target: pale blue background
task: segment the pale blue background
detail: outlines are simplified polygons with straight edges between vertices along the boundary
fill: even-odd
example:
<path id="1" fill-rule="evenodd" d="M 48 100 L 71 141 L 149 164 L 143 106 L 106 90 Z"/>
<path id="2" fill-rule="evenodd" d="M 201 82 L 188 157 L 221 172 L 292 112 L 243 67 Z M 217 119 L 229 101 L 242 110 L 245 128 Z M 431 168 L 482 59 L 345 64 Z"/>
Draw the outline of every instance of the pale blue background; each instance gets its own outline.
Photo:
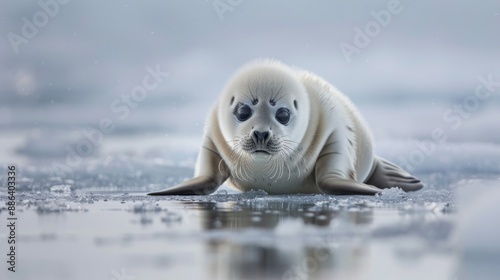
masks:
<path id="1" fill-rule="evenodd" d="M 26 265 L 16 279 L 111 279 L 113 271 L 126 267 L 139 279 L 164 278 L 171 273 L 189 278 L 233 278 L 260 272 L 263 266 L 275 273 L 301 263 L 310 241 L 331 233 L 346 237 L 335 250 L 335 265 L 324 265 L 327 272 L 348 272 L 362 279 L 456 279 L 454 271 L 462 269 L 474 277 L 495 272 L 496 266 L 481 261 L 499 253 L 498 226 L 494 219 L 500 204 L 488 191 L 497 188 L 500 175 L 500 87 L 458 122 L 444 119 L 443 114 L 472 97 L 482 75 L 500 82 L 500 1 L 401 1 L 402 11 L 348 63 L 339 46 L 343 42 L 353 44 L 356 27 L 363 28 L 373 20 L 371 12 L 385 9 L 390 1 L 258 1 L 244 0 L 220 17 L 214 8 L 212 0 L 178 1 L 69 1 L 16 53 L 8 38 L 11 33 L 21 34 L 24 18 L 30 19 L 42 10 L 37 1 L 3 0 L 0 5 L 0 165 L 17 164 L 20 215 L 21 263 Z M 317 196 L 287 198 L 247 195 L 230 198 L 222 195 L 181 202 L 163 200 L 158 204 L 143 193 L 173 185 L 191 176 L 202 134 L 206 114 L 229 78 L 242 64 L 260 57 L 272 57 L 316 73 L 335 85 L 357 105 L 372 129 L 378 154 L 399 164 L 417 154 L 425 156 L 410 170 L 425 182 L 425 190 L 407 196 L 394 190 L 381 198 Z M 156 64 L 170 75 L 123 119 L 110 108 L 113 102 L 142 83 L 147 67 L 156 68 Z M 68 164 L 68 150 L 74 150 L 86 139 L 83 132 L 97 128 L 100 120 L 110 118 L 116 127 L 113 133 L 103 134 L 101 143 L 92 147 L 91 155 L 80 157 L 66 174 L 52 172 L 52 164 Z M 334 212 L 332 223 L 327 229 L 304 224 L 301 214 L 293 213 L 285 206 L 304 203 L 308 212 L 324 206 Z M 245 223 L 240 214 L 242 204 L 248 213 L 261 211 L 276 218 L 276 228 L 260 231 L 251 225 L 244 231 L 236 227 Z M 481 187 L 487 189 L 483 198 L 490 198 L 490 210 L 481 211 L 484 200 L 479 199 L 469 209 L 463 205 L 472 204 Z M 428 144 L 435 129 L 443 130 L 446 141 L 438 145 Z M 355 218 L 360 204 L 370 209 L 366 223 Z M 456 213 L 455 192 L 469 190 L 462 198 L 462 213 Z M 182 223 L 170 225 L 168 214 L 183 215 Z M 220 223 L 226 218 L 228 228 L 206 227 L 214 219 Z M 460 244 L 455 236 L 476 228 Z M 50 189 L 61 185 L 72 190 L 61 194 Z M 473 254 L 471 259 L 460 260 L 461 249 Z M 151 213 L 148 209 L 159 205 L 169 209 Z M 267 257 L 266 262 L 254 257 L 255 252 Z M 5 182 L 6 172 L 0 171 L 0 182 Z M 419 146 L 425 145 L 429 150 L 426 155 Z"/>

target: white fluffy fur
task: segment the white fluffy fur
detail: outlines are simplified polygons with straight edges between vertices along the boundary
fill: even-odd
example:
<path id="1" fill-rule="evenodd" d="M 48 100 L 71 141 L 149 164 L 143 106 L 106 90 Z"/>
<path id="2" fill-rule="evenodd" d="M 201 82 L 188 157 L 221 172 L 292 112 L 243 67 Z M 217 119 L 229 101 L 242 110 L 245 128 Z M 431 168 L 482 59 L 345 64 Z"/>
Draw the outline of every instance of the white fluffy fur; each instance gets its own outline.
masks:
<path id="1" fill-rule="evenodd" d="M 220 172 L 229 172 L 228 184 L 243 191 L 254 189 L 262 189 L 269 193 L 319 193 L 323 192 L 317 187 L 317 181 L 321 179 L 316 177 L 318 172 L 324 177 L 344 178 L 362 182 L 368 177 L 372 169 L 373 162 L 372 141 L 370 133 L 361 116 L 348 98 L 327 82 L 313 74 L 297 68 L 293 68 L 274 60 L 259 60 L 246 65 L 239 70 L 228 83 L 223 93 L 209 115 L 205 133 L 205 148 L 218 154 L 221 158 L 216 169 Z M 281 140 L 287 151 L 276 157 L 270 158 L 246 155 L 238 152 L 239 142 L 255 127 L 261 129 L 271 128 L 274 137 Z M 231 98 L 235 98 L 235 102 L 249 102 L 248 95 L 254 95 L 259 101 L 254 107 L 254 115 L 247 122 L 236 122 L 231 109 Z M 273 120 L 274 109 L 281 106 L 293 107 L 293 99 L 297 102 L 297 110 L 293 111 L 290 125 L 284 127 Z M 199 158 L 195 176 L 203 176 L 203 170 L 213 170 L 203 158 Z M 276 92 L 284 94 L 275 106 L 266 105 Z M 336 157 L 322 157 L 333 153 Z"/>

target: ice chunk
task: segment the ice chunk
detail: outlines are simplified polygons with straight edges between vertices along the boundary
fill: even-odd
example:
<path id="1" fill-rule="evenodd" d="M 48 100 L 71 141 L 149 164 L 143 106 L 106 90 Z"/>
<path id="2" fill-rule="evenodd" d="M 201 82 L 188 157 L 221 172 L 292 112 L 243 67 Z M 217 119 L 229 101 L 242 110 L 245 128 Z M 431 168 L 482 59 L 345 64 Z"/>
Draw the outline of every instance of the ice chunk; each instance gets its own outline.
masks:
<path id="1" fill-rule="evenodd" d="M 161 221 L 167 224 L 175 223 L 177 222 L 181 222 L 182 220 L 182 216 L 174 212 L 167 212 L 165 216 L 161 218 Z"/>
<path id="2" fill-rule="evenodd" d="M 55 185 L 50 188 L 50 190 L 51 192 L 56 193 L 70 193 L 71 191 L 71 186 L 69 185 Z"/>
<path id="3" fill-rule="evenodd" d="M 226 195 L 229 193 L 225 190 L 221 190 L 217 191 L 214 195 Z"/>
<path id="4" fill-rule="evenodd" d="M 166 209 L 162 209 L 158 204 L 143 202 L 145 203 L 138 204 L 133 206 L 131 210 L 132 212 L 137 213 L 157 212 L 166 211 Z"/>
<path id="5" fill-rule="evenodd" d="M 60 213 L 69 212 L 74 212 L 87 211 L 89 210 L 81 206 L 72 207 L 70 203 L 62 202 L 50 201 L 48 202 L 39 203 L 36 210 L 38 214 Z"/>
<path id="6" fill-rule="evenodd" d="M 400 188 L 391 188 L 387 189 L 383 189 L 382 192 L 377 194 L 376 197 L 380 200 L 384 202 L 401 202 L 406 200 L 408 196 L 407 193 Z"/>

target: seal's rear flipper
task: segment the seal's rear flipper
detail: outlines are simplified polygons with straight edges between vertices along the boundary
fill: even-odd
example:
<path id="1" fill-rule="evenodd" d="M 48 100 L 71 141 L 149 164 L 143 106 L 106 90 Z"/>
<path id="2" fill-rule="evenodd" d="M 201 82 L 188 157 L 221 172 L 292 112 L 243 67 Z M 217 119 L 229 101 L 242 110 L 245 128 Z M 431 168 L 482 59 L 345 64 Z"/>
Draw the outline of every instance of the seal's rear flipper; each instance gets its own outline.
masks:
<path id="1" fill-rule="evenodd" d="M 318 186 L 323 192 L 328 194 L 343 195 L 374 195 L 382 191 L 380 189 L 373 186 L 357 182 L 352 180 L 336 178 L 327 179 L 319 183 Z"/>
<path id="2" fill-rule="evenodd" d="M 379 157 L 375 157 L 373 171 L 370 177 L 366 180 L 365 184 L 373 185 L 379 188 L 389 188 L 398 187 L 405 191 L 415 191 L 424 187 L 421 181 L 404 170 L 400 167 L 386 160 Z"/>
<path id="3" fill-rule="evenodd" d="M 148 193 L 148 195 L 158 196 L 165 195 L 206 195 L 214 192 L 219 186 L 212 178 L 205 176 L 199 176 L 201 177 L 196 177 L 182 183 L 176 186 L 160 191 L 156 192 Z"/>

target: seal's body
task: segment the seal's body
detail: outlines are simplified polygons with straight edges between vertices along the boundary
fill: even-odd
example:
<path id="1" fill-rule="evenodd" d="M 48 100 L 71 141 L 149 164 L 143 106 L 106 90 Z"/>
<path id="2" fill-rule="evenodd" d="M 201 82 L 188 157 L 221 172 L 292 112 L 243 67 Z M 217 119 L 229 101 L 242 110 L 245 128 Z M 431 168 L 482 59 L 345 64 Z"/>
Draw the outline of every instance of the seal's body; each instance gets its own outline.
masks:
<path id="1" fill-rule="evenodd" d="M 260 189 L 272 194 L 315 193 L 348 194 L 375 194 L 384 188 L 399 187 L 406 191 L 418 190 L 423 187 L 421 182 L 396 165 L 373 155 L 373 142 L 369 130 L 360 114 L 349 99 L 327 82 L 311 73 L 291 67 L 273 60 L 262 60 L 245 65 L 229 82 L 220 98 L 211 111 L 207 121 L 203 143 L 196 165 L 195 177 L 179 185 L 150 195 L 199 194 L 207 194 L 214 191 L 227 180 L 228 184 L 243 191 Z"/>

